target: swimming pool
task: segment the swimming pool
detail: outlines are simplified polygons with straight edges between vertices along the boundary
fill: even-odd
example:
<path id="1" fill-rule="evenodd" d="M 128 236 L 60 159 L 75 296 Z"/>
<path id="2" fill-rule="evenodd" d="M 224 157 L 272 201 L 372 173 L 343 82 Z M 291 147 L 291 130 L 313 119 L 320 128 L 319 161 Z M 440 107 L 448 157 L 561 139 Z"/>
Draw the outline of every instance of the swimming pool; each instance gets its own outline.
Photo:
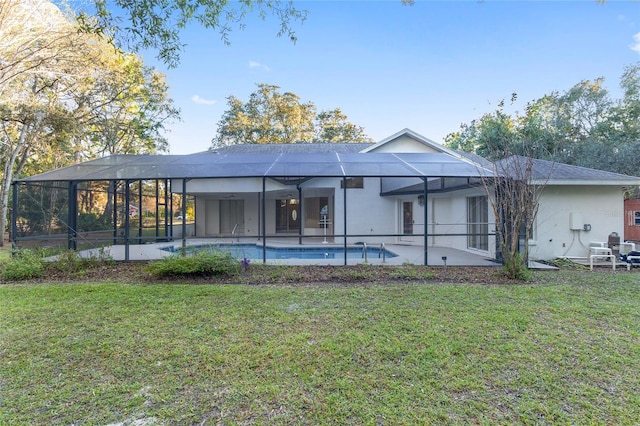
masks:
<path id="1" fill-rule="evenodd" d="M 266 247 L 266 259 L 339 259 L 344 258 L 344 247 Z M 239 259 L 245 258 L 250 259 L 263 259 L 263 247 L 253 244 L 205 244 L 203 245 L 193 245 L 185 247 L 187 254 L 202 251 L 222 250 L 230 253 L 232 257 Z M 352 259 L 359 258 L 363 258 L 363 247 L 347 247 L 347 258 Z M 382 258 L 383 253 L 379 247 L 367 247 L 367 256 L 369 259 Z M 161 249 L 174 253 L 180 252 L 180 247 L 169 246 Z M 387 258 L 397 257 L 397 254 L 385 249 L 385 254 Z"/>

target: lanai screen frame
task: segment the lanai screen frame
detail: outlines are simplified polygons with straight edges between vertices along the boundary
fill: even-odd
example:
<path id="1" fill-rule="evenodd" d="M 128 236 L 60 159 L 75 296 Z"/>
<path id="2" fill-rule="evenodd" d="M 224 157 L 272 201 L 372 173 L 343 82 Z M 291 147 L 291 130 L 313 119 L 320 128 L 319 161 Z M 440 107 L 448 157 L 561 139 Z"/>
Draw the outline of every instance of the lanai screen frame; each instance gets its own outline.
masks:
<path id="1" fill-rule="evenodd" d="M 348 214 L 347 179 L 352 178 L 415 178 L 423 181 L 422 195 L 426 202 L 429 194 L 428 179 L 462 178 L 483 180 L 494 177 L 494 172 L 464 158 L 442 153 L 269 153 L 252 154 L 248 153 L 220 154 L 213 151 L 188 155 L 116 155 L 100 158 L 14 181 L 11 232 L 12 243 L 17 245 L 18 188 L 22 183 L 67 182 L 69 186 L 69 210 L 70 224 L 76 223 L 71 216 L 77 216 L 77 187 L 79 183 L 93 181 L 124 182 L 128 198 L 130 183 L 136 181 L 182 181 L 182 217 L 186 217 L 187 182 L 198 179 L 233 178 L 247 178 L 262 179 L 261 216 L 263 225 L 259 236 L 263 242 L 263 262 L 266 262 L 266 179 L 301 179 L 326 178 L 343 179 L 344 264 L 347 264 L 347 239 L 356 235 L 349 235 L 347 223 Z M 425 202 L 424 215 L 424 232 L 413 235 L 423 237 L 424 253 L 424 264 L 428 265 L 428 238 L 433 235 L 428 232 L 428 210 Z M 68 233 L 69 247 L 75 250 L 74 236 L 77 232 L 77 223 L 75 229 L 69 226 Z M 125 261 L 129 260 L 130 238 L 125 238 Z M 187 225 L 183 219 L 181 238 L 185 247 Z M 170 186 L 172 195 L 177 193 Z"/>

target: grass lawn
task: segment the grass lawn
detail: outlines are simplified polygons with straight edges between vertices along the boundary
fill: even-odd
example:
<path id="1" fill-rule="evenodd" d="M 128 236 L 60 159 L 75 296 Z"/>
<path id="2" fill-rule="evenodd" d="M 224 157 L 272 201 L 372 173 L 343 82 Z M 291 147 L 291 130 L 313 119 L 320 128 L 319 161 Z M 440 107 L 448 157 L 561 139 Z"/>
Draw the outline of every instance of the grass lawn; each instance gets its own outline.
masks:
<path id="1" fill-rule="evenodd" d="M 636 424 L 640 418 L 640 275 L 633 273 L 562 271 L 536 274 L 536 284 L 406 284 L 335 286 L 278 286 L 93 283 L 87 284 L 28 284 L 0 285 L 0 424 L 135 424 L 247 424 L 423 424 L 428 423 L 473 424 Z"/>

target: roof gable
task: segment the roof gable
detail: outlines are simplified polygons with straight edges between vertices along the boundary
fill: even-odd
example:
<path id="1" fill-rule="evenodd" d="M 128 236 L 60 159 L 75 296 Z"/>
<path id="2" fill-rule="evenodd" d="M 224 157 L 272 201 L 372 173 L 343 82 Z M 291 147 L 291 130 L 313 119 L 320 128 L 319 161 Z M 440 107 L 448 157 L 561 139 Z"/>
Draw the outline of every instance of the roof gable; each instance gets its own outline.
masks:
<path id="1" fill-rule="evenodd" d="M 404 129 L 363 150 L 361 152 L 366 153 L 370 152 L 383 153 L 444 153 L 456 156 L 454 152 L 446 148 L 442 145 L 419 134 L 409 129 Z"/>

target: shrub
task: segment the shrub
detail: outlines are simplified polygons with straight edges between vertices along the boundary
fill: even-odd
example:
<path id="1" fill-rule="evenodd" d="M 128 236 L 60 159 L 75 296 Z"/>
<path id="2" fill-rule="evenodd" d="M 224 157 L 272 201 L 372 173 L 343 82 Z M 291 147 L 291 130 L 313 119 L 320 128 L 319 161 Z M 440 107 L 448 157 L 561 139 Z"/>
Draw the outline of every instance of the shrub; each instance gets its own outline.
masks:
<path id="1" fill-rule="evenodd" d="M 215 275 L 220 275 L 229 276 L 238 273 L 239 269 L 239 262 L 226 252 L 220 251 L 207 252 L 203 251 L 187 256 L 175 255 L 169 256 L 157 261 L 150 262 L 146 269 L 147 272 L 156 277 L 180 276 Z"/>
<path id="2" fill-rule="evenodd" d="M 509 278 L 524 281 L 530 281 L 532 278 L 532 273 L 528 268 L 526 263 L 524 259 L 520 253 L 517 253 L 516 255 L 510 258 L 505 258 L 503 269 L 504 274 Z"/>
<path id="3" fill-rule="evenodd" d="M 28 279 L 39 278 L 43 276 L 45 271 L 45 262 L 36 251 L 28 250 L 18 250 L 11 259 L 5 262 L 2 266 L 1 275 L 3 280 L 10 281 L 20 281 Z"/>

